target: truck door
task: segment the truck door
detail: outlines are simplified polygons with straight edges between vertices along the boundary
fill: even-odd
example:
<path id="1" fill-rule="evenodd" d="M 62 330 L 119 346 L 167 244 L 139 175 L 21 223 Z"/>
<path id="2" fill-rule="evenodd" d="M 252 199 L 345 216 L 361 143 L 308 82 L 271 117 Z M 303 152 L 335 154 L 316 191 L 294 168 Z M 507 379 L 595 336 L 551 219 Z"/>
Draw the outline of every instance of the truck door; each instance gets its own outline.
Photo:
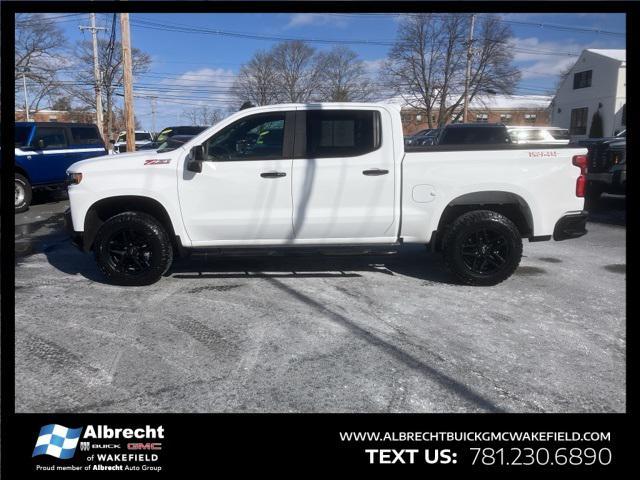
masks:
<path id="1" fill-rule="evenodd" d="M 64 182 L 67 168 L 73 161 L 69 163 L 68 159 L 69 155 L 69 142 L 65 126 L 43 126 L 37 125 L 31 144 L 35 151 L 29 155 L 28 164 L 32 184 L 50 184 Z"/>
<path id="2" fill-rule="evenodd" d="M 294 234 L 297 243 L 388 243 L 395 240 L 396 232 L 394 151 L 390 115 L 384 110 L 363 109 L 341 110 L 312 109 L 298 111 L 292 185 Z"/>
<path id="3" fill-rule="evenodd" d="M 244 117 L 218 131 L 204 143 L 206 160 L 202 164 L 202 173 L 190 172 L 183 166 L 182 178 L 179 182 L 180 205 L 186 230 L 194 246 L 287 244 L 292 238 L 291 164 L 295 112 L 281 112 L 256 113 Z"/>

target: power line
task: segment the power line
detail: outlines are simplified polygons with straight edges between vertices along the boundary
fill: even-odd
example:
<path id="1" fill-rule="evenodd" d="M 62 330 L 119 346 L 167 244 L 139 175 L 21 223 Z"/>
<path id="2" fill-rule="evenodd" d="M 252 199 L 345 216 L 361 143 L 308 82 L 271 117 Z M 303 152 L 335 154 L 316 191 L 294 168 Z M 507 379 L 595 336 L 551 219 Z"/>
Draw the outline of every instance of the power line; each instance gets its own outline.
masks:
<path id="1" fill-rule="evenodd" d="M 170 24 L 166 24 L 159 22 L 136 19 L 131 22 L 133 26 L 155 30 L 194 34 L 203 34 L 255 40 L 272 41 L 302 41 L 310 43 L 333 44 L 350 44 L 384 46 L 393 46 L 397 42 L 389 40 L 343 39 L 310 38 L 273 35 L 254 34 L 246 32 L 237 32 L 190 26 L 178 23 Z M 536 53 L 545 55 L 562 56 L 579 56 L 579 54 L 574 52 L 563 52 L 551 50 L 543 50 L 524 47 L 518 47 L 512 46 L 511 50 L 524 53 Z M 506 44 L 510 43 L 508 41 L 493 39 L 482 39 L 485 41 Z"/>

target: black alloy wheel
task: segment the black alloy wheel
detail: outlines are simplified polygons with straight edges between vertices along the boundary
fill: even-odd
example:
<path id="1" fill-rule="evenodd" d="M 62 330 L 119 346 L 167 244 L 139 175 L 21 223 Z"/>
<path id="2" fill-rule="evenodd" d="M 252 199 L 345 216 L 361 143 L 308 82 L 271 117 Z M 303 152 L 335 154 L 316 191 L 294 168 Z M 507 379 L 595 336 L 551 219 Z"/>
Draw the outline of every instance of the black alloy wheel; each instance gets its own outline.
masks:
<path id="1" fill-rule="evenodd" d="M 469 270 L 479 275 L 491 275 L 506 265 L 509 254 L 509 245 L 505 235 L 498 231 L 487 228 L 482 228 L 478 230 L 470 233 L 461 245 L 461 255 L 465 264 Z"/>
<path id="2" fill-rule="evenodd" d="M 522 254 L 522 235 L 514 223 L 502 214 L 488 210 L 474 210 L 461 215 L 446 227 L 443 242 L 443 251 L 445 263 L 460 282 L 469 285 L 477 285 L 488 286 L 495 285 L 509 278 L 518 268 Z"/>
<path id="3" fill-rule="evenodd" d="M 157 219 L 150 215 L 142 212 L 129 211 L 113 216 L 104 222 L 97 233 L 93 246 L 95 253 L 97 265 L 108 281 L 113 284 L 138 286 L 152 284 L 161 278 L 169 269 L 173 260 L 173 246 L 164 226 Z"/>

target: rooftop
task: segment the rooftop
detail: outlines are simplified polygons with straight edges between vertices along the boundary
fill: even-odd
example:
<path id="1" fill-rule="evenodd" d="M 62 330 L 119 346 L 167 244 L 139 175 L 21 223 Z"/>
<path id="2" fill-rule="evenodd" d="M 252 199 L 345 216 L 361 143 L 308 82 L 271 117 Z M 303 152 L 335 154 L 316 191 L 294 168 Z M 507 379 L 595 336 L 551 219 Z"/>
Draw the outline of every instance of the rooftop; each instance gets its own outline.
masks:
<path id="1" fill-rule="evenodd" d="M 607 57 L 622 62 L 626 62 L 626 49 L 587 49 L 586 51 Z"/>

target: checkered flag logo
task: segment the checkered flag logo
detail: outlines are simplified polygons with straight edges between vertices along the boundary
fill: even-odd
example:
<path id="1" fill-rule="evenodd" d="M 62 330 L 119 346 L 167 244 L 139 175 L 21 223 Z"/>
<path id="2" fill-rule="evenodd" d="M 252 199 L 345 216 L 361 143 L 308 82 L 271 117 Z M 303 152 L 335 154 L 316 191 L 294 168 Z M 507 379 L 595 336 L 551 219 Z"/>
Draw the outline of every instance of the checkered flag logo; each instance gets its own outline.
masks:
<path id="1" fill-rule="evenodd" d="M 49 455 L 61 459 L 68 459 L 73 457 L 81 434 L 82 428 L 72 429 L 56 424 L 49 424 L 41 428 L 32 456 L 33 457 L 40 455 Z"/>

